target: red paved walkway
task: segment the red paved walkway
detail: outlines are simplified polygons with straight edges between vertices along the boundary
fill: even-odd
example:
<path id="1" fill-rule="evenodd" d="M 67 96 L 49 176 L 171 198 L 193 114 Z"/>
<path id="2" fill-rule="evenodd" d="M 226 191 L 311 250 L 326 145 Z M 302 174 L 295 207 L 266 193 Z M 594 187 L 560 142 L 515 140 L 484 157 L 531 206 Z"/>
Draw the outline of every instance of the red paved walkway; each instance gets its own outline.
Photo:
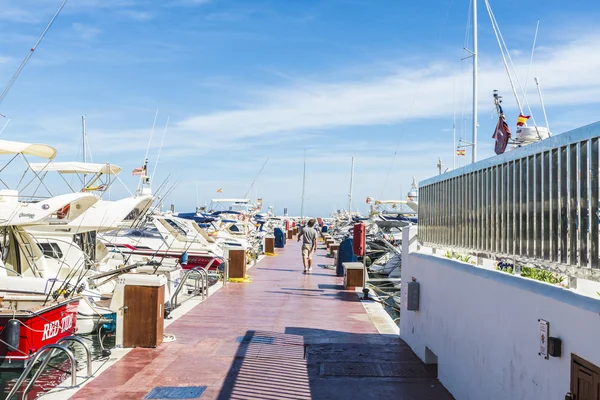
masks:
<path id="1" fill-rule="evenodd" d="M 378 334 L 356 294 L 341 290 L 342 278 L 335 277 L 335 271 L 315 266 L 311 275 L 302 275 L 299 245 L 289 241 L 285 250 L 279 249 L 279 256 L 266 258 L 248 272 L 254 278 L 252 283 L 230 283 L 168 327 L 165 332 L 176 335 L 177 340 L 154 349 L 135 349 L 74 395 L 74 399 L 141 399 L 157 386 L 208 386 L 200 400 L 219 399 L 428 399 L 443 400 L 452 398 L 398 336 Z M 319 254 L 315 264 L 331 262 Z"/>

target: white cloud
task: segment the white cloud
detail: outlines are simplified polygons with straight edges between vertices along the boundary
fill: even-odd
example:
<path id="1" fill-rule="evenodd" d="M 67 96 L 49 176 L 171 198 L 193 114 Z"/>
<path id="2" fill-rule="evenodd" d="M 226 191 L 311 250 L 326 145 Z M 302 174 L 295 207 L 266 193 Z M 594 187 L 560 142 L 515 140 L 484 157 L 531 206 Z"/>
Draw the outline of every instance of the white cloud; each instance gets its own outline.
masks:
<path id="1" fill-rule="evenodd" d="M 101 30 L 97 28 L 89 26 L 79 23 L 73 23 L 72 26 L 73 30 L 83 39 L 85 40 L 89 40 L 93 39 L 98 36 L 101 32 Z"/>
<path id="2" fill-rule="evenodd" d="M 139 21 L 141 22 L 150 20 L 154 18 L 154 15 L 148 12 L 135 10 L 124 10 L 120 11 L 121 16 L 122 15 L 133 20 Z"/>
<path id="3" fill-rule="evenodd" d="M 290 132 L 309 129 L 327 129 L 343 127 L 389 124 L 422 118 L 449 117 L 453 114 L 453 82 L 465 83 L 470 92 L 470 72 L 454 78 L 452 64 L 436 63 L 425 68 L 406 67 L 389 74 L 350 81 L 330 82 L 315 82 L 307 84 L 264 89 L 244 108 L 194 116 L 179 122 L 178 127 L 206 137 L 216 135 L 233 139 L 262 136 L 277 132 Z M 561 45 L 548 52 L 539 52 L 530 75 L 540 77 L 547 106 L 593 104 L 600 102 L 597 95 L 600 85 L 600 41 L 598 36 L 589 36 L 579 40 Z M 499 55 L 492 60 L 482 60 L 480 70 L 480 103 L 482 108 L 492 109 L 491 94 L 493 89 L 499 89 L 504 96 L 508 109 L 515 102 Z M 516 67 L 523 81 L 529 60 L 516 58 Z M 537 102 L 534 89 L 529 89 L 530 102 Z"/>

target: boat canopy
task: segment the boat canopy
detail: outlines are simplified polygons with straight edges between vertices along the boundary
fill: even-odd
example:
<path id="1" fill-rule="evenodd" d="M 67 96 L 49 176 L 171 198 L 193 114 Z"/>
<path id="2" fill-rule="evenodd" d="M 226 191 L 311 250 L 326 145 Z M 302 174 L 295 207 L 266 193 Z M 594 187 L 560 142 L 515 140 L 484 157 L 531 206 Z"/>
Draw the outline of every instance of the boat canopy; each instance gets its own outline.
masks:
<path id="1" fill-rule="evenodd" d="M 19 142 L 0 140 L 0 154 L 25 154 L 39 157 L 44 158 L 51 160 L 55 157 L 57 153 L 56 149 L 50 146 L 43 144 L 34 144 Z"/>
<path id="2" fill-rule="evenodd" d="M 37 172 L 42 171 L 54 171 L 65 174 L 106 174 L 117 175 L 122 172 L 122 168 L 114 164 L 85 163 L 83 162 L 52 162 L 50 163 L 31 163 L 30 165 L 32 170 Z"/>

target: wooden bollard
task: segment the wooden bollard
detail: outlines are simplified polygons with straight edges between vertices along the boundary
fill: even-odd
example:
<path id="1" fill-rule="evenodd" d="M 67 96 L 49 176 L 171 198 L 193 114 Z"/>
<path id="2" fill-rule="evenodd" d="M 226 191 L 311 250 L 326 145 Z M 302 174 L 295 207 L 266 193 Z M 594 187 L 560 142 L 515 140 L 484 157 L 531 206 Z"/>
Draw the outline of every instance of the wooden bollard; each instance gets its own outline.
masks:
<path id="1" fill-rule="evenodd" d="M 340 245 L 341 244 L 333 242 L 329 247 L 330 253 L 330 255 L 333 257 L 336 251 L 338 251 Z"/>
<path id="2" fill-rule="evenodd" d="M 275 246 L 274 248 L 275 238 L 273 237 L 265 237 L 265 243 L 264 252 L 266 253 L 270 253 L 274 254 L 275 252 Z"/>
<path id="3" fill-rule="evenodd" d="M 287 231 L 287 239 L 289 240 L 293 239 L 293 232 L 291 229 Z"/>
<path id="4" fill-rule="evenodd" d="M 344 286 L 346 290 L 353 290 L 357 287 L 363 287 L 363 279 L 364 267 L 362 263 L 358 262 L 348 262 L 341 265 L 344 267 Z"/>
<path id="5" fill-rule="evenodd" d="M 246 250 L 237 250 L 229 249 L 229 278 L 240 278 L 242 279 L 246 277 Z"/>

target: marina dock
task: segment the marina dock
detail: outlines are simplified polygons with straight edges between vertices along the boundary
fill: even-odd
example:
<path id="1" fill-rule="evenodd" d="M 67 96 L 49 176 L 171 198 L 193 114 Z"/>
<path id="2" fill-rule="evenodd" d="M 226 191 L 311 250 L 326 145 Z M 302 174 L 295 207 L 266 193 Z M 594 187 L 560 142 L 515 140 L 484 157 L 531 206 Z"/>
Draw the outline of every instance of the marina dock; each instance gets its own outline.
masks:
<path id="1" fill-rule="evenodd" d="M 367 310 L 383 307 L 373 302 L 361 302 L 358 292 L 344 290 L 341 277 L 335 277 L 335 270 L 324 267 L 328 260 L 323 249 L 316 253 L 312 274 L 302 275 L 300 244 L 289 240 L 285 249 L 278 249 L 278 255 L 265 258 L 249 270 L 252 283 L 229 283 L 166 328 L 165 333 L 176 337 L 175 341 L 164 343 L 157 348 L 137 348 L 133 350 L 74 394 L 72 399 L 121 399 L 172 398 L 227 399 L 359 399 L 363 398 L 400 399 L 453 399 L 436 378 L 436 371 L 427 367 L 389 327 L 392 322 Z M 178 387 L 179 393 L 171 391 L 168 397 L 155 391 L 160 387 Z"/>

